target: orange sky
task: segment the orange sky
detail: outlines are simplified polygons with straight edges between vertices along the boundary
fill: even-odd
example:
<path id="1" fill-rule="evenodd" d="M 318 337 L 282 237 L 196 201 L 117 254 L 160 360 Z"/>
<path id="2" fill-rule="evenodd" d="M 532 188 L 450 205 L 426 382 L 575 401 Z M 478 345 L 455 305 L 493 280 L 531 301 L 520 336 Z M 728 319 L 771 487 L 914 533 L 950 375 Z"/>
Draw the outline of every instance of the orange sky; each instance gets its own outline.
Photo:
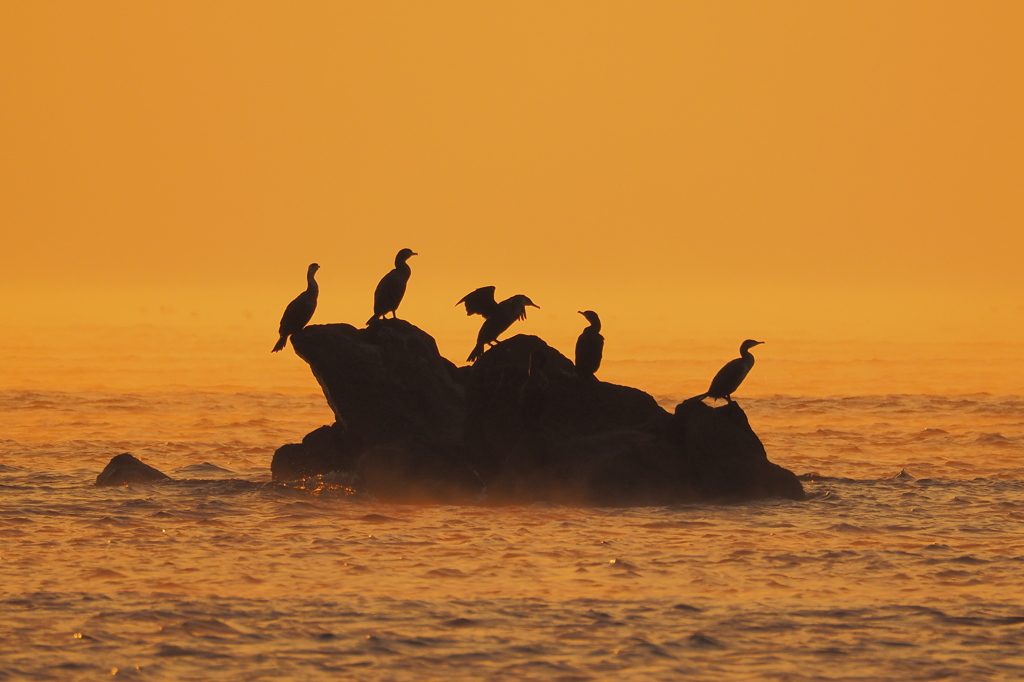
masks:
<path id="1" fill-rule="evenodd" d="M 252 326 L 269 350 L 283 305 L 302 289 L 306 264 L 320 262 L 321 304 L 314 321 L 364 321 L 369 315 L 373 288 L 401 246 L 415 248 L 412 283 L 399 314 L 442 337 L 466 340 L 451 353 L 461 361 L 478 325 L 452 306 L 478 285 L 497 284 L 499 297 L 525 292 L 542 306 L 520 329 L 569 345 L 583 323 L 578 308 L 601 311 L 608 333 L 634 344 L 692 338 L 729 340 L 724 359 L 744 337 L 1020 342 L 1024 333 L 1024 4 L 1012 2 L 416 3 L 204 2 L 0 3 L 0 301 L 0 325 L 48 322 L 225 322 Z"/>

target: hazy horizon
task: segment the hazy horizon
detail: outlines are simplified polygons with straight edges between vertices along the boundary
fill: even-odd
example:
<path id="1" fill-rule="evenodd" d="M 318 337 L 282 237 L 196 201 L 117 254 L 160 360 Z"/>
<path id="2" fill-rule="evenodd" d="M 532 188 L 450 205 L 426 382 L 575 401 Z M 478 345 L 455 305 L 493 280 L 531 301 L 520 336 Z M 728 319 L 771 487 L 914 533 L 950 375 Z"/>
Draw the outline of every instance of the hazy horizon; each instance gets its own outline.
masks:
<path id="1" fill-rule="evenodd" d="M 0 325 L 0 350 L 9 361 L 0 366 L 0 387 L 10 390 L 233 390 L 318 394 L 319 388 L 307 365 L 288 347 L 280 355 L 268 352 L 275 339 L 276 326 L 269 331 L 253 319 L 232 325 L 151 323 L 112 325 Z M 1018 371 L 1024 342 L 937 342 L 813 340 L 771 337 L 754 351 L 758 361 L 736 398 L 778 395 L 881 395 L 895 393 L 1024 395 L 1024 374 Z M 703 392 L 715 371 L 738 353 L 738 342 L 730 338 L 667 338 L 653 343 L 629 339 L 609 336 L 599 377 L 605 381 L 634 386 L 663 399 L 681 398 Z M 472 317 L 461 331 L 439 333 L 428 325 L 422 327 L 436 338 L 440 352 L 457 365 L 462 365 L 476 335 Z M 558 335 L 539 335 L 570 358 L 578 329 Z M 513 331 L 535 335 L 530 319 Z M 315 319 L 314 324 L 342 321 Z"/>
<path id="2" fill-rule="evenodd" d="M 0 88 L 6 99 L 0 114 L 0 221 L 6 238 L 0 280 L 0 325 L 77 324 L 259 325 L 272 341 L 284 305 L 302 289 L 306 264 L 320 262 L 321 297 L 313 323 L 366 320 L 375 285 L 403 246 L 419 252 L 400 315 L 443 339 L 471 339 L 476 326 L 453 304 L 478 286 L 495 284 L 499 297 L 524 292 L 542 307 L 508 332 L 537 334 L 565 350 L 582 326 L 577 310 L 596 309 L 605 323 L 611 361 L 621 350 L 700 339 L 722 344 L 723 362 L 743 338 L 910 343 L 1016 343 L 1024 339 L 1024 68 L 1024 6 L 1006 3 L 865 4 L 761 4 L 454 3 L 399 12 L 387 5 L 186 3 L 129 5 L 98 2 L 60 7 L 10 2 L 0 10 Z"/>

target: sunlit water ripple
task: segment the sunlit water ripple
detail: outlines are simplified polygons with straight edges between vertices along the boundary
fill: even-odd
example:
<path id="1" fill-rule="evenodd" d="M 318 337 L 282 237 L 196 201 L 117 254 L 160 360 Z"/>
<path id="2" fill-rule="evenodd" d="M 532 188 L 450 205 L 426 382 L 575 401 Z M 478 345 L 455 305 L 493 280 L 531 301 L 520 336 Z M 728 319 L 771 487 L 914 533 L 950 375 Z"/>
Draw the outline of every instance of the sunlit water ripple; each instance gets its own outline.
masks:
<path id="1" fill-rule="evenodd" d="M 331 419 L 321 396 L 223 392 L 83 393 L 0 391 L 0 611 L 0 679 L 86 679 L 115 674 L 140 679 L 681 679 L 1018 679 L 1024 676 L 1024 468 L 1024 399 L 989 396 L 772 397 L 741 401 L 773 460 L 806 476 L 809 501 L 614 509 L 535 505 L 518 507 L 389 505 L 332 487 L 299 490 L 268 481 L 272 449 Z M 107 459 L 128 450 L 180 480 L 156 485 L 98 489 L 91 484 Z"/>

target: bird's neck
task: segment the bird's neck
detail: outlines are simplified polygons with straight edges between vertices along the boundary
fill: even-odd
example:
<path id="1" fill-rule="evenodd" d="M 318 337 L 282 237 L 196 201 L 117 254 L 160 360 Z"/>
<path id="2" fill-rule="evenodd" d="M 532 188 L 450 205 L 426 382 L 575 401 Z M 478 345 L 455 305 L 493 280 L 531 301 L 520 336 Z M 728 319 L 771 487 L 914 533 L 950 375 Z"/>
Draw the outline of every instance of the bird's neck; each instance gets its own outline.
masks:
<path id="1" fill-rule="evenodd" d="M 741 356 L 743 360 L 747 363 L 751 365 L 754 363 L 754 357 L 750 351 L 750 350 L 746 348 L 741 348 Z"/>
<path id="2" fill-rule="evenodd" d="M 595 321 L 591 323 L 589 328 L 595 333 L 600 333 L 601 329 L 601 321 Z"/>
<path id="3" fill-rule="evenodd" d="M 315 273 L 309 272 L 307 275 L 307 291 L 309 292 L 318 293 L 318 285 L 315 279 Z"/>

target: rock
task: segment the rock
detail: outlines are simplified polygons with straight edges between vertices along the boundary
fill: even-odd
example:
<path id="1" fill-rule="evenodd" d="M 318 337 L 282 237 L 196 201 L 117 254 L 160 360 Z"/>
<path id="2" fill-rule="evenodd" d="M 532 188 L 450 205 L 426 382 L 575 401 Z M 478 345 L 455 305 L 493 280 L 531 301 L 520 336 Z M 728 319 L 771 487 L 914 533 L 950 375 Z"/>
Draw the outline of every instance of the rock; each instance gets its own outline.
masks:
<path id="1" fill-rule="evenodd" d="M 465 413 L 463 388 L 457 380 L 455 366 L 441 356 L 432 337 L 404 320 L 384 319 L 362 330 L 346 324 L 313 325 L 292 336 L 292 344 L 297 354 L 309 364 L 322 389 L 339 425 L 353 443 L 368 445 L 409 438 L 431 444 L 446 445 L 457 443 L 461 438 Z"/>
<path id="2" fill-rule="evenodd" d="M 429 502 L 455 503 L 478 497 L 483 483 L 466 464 L 460 449 L 440 450 L 413 439 L 402 441 L 392 441 L 370 447 L 360 457 L 355 468 L 357 479 L 366 491 L 382 499 L 406 503 Z"/>
<path id="3" fill-rule="evenodd" d="M 342 426 L 323 426 L 307 434 L 300 444 L 287 444 L 282 446 L 275 452 L 271 465 L 272 476 L 274 480 L 295 480 L 336 471 L 351 471 L 354 467 L 354 449 L 349 435 Z"/>
<path id="4" fill-rule="evenodd" d="M 674 459 L 669 442 L 656 436 L 656 432 L 664 429 L 671 418 L 650 395 L 638 390 L 577 376 L 572 362 L 536 336 L 516 335 L 486 352 L 466 375 L 467 412 L 465 438 L 470 465 L 488 483 L 490 496 L 508 500 L 535 499 L 592 504 L 640 503 L 625 491 L 628 487 L 604 486 L 604 482 L 617 476 L 614 471 L 631 469 L 630 460 L 656 452 L 665 460 Z M 654 469 L 640 465 L 638 476 L 648 478 Z M 533 373 L 528 372 L 533 357 Z"/>
<path id="5" fill-rule="evenodd" d="M 472 480 L 472 490 L 479 490 L 479 483 L 464 463 L 462 441 L 465 413 L 464 389 L 454 365 L 441 356 L 432 337 L 404 320 L 382 319 L 362 330 L 346 324 L 312 325 L 291 337 L 294 351 L 308 363 L 338 421 L 308 434 L 301 444 L 287 444 L 276 450 L 271 466 L 274 480 L 289 480 L 336 471 L 355 472 L 369 490 L 392 499 L 422 499 L 424 486 L 433 486 L 438 493 Z"/>
<path id="6" fill-rule="evenodd" d="M 212 476 L 235 475 L 234 471 L 221 467 L 210 462 L 203 462 L 203 463 L 184 466 L 174 470 L 174 474 L 185 475 L 192 477 L 197 475 L 202 476 Z"/>
<path id="7" fill-rule="evenodd" d="M 621 429 L 567 439 L 558 443 L 554 456 L 564 474 L 560 478 L 560 485 L 553 488 L 549 499 L 556 502 L 611 506 L 665 505 L 701 499 L 701 495 L 690 487 L 679 473 L 678 454 L 667 439 L 649 431 Z"/>
<path id="8" fill-rule="evenodd" d="M 667 504 L 704 500 L 740 500 L 768 497 L 803 498 L 802 487 L 793 474 L 769 462 L 763 447 L 736 402 L 716 409 L 697 401 L 685 401 L 671 415 L 644 391 L 578 376 L 571 361 L 536 336 L 517 335 L 486 351 L 473 366 L 458 368 L 441 356 L 432 337 L 403 320 L 381 320 L 363 330 L 343 324 L 309 326 L 291 337 L 294 349 L 310 366 L 338 420 L 311 433 L 299 444 L 284 445 L 276 452 L 271 466 L 274 480 L 289 480 L 337 471 L 349 472 L 362 490 L 385 499 L 451 501 L 483 498 L 493 502 L 547 501 L 599 505 Z"/>
<path id="9" fill-rule="evenodd" d="M 164 480 L 171 480 L 169 476 L 142 462 L 129 453 L 123 453 L 113 457 L 96 479 L 95 486 L 118 486 L 135 483 L 146 483 Z"/>
<path id="10" fill-rule="evenodd" d="M 769 461 L 763 445 L 752 429 L 744 412 L 734 400 L 721 407 L 713 408 L 697 398 L 691 398 L 676 406 L 674 432 L 683 457 L 688 480 L 707 497 L 731 500 L 745 500 L 769 497 L 779 497 L 801 500 L 805 497 L 802 486 L 795 474 Z"/>

